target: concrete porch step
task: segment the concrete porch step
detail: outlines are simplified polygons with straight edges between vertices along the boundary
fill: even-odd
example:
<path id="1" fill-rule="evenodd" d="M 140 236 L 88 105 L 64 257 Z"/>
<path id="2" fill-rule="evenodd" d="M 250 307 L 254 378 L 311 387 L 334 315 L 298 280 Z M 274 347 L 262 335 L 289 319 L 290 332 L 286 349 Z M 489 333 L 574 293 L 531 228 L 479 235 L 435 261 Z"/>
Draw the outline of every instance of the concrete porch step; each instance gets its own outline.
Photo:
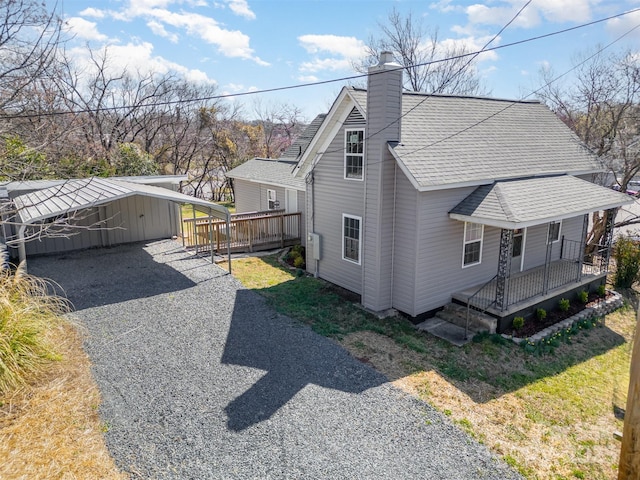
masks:
<path id="1" fill-rule="evenodd" d="M 492 334 L 496 333 L 497 323 L 497 319 L 473 309 L 470 309 L 469 322 L 469 330 L 475 333 L 486 331 Z M 454 303 L 450 303 L 445 305 L 443 310 L 439 311 L 436 316 L 444 320 L 460 327 L 465 328 L 466 323 L 467 311 L 467 307 Z"/>

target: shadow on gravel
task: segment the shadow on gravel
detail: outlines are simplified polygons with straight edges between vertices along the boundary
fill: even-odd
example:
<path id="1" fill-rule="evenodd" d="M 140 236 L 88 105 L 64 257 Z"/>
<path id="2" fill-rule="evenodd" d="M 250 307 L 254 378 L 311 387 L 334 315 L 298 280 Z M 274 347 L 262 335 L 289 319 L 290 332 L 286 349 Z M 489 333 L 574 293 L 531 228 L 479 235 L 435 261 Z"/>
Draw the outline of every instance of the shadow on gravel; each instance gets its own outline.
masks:
<path id="1" fill-rule="evenodd" d="M 53 281 L 52 287 L 57 295 L 68 298 L 76 310 L 117 303 L 138 298 L 144 298 L 194 287 L 195 283 L 170 265 L 154 261 L 153 256 L 145 250 L 146 244 L 136 243 L 109 248 L 92 249 L 51 256 L 37 257 L 29 260 L 29 273 Z"/>
<path id="2" fill-rule="evenodd" d="M 306 327 L 295 327 L 284 317 L 274 313 L 271 318 L 260 318 L 254 315 L 255 303 L 250 300 L 256 296 L 254 292 L 238 289 L 228 335 L 220 363 L 244 366 L 268 371 L 260 379 L 241 395 L 234 399 L 225 409 L 228 419 L 227 425 L 230 430 L 241 431 L 257 423 L 267 420 L 308 384 L 312 384 L 351 393 L 359 393 L 387 382 L 386 378 L 372 369 L 361 365 L 340 347 L 330 342 L 319 342 L 316 334 Z"/>

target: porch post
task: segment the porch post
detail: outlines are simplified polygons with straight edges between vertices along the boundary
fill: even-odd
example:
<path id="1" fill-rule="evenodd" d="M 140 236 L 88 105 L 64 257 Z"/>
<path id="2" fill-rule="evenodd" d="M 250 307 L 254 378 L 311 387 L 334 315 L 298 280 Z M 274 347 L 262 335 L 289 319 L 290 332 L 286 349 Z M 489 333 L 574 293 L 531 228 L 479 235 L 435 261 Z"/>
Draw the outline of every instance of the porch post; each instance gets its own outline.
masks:
<path id="1" fill-rule="evenodd" d="M 601 266 L 601 271 L 608 273 L 609 269 L 609 265 L 613 240 L 613 233 L 616 213 L 618 209 L 610 209 L 606 211 L 606 216 L 605 231 L 603 237 L 603 246 L 605 249 L 604 255 L 601 256 L 602 265 Z"/>
<path id="2" fill-rule="evenodd" d="M 543 289 L 542 294 L 545 295 L 548 293 L 549 282 L 550 266 L 552 254 L 553 242 L 550 236 L 550 227 L 551 223 L 549 222 L 547 232 L 547 243 L 545 263 L 544 268 L 543 285 Z"/>
<path id="3" fill-rule="evenodd" d="M 508 286 L 511 269 L 511 254 L 513 246 L 514 231 L 509 229 L 502 229 L 501 232 L 498 265 L 495 303 L 496 301 L 496 306 L 500 311 L 504 311 L 508 305 Z"/>
<path id="4" fill-rule="evenodd" d="M 586 244 L 586 239 L 588 230 L 589 218 L 589 214 L 585 214 L 583 218 L 583 224 L 582 233 L 579 251 L 579 256 L 577 276 L 576 281 L 580 281 L 582 275 L 584 260 Z"/>

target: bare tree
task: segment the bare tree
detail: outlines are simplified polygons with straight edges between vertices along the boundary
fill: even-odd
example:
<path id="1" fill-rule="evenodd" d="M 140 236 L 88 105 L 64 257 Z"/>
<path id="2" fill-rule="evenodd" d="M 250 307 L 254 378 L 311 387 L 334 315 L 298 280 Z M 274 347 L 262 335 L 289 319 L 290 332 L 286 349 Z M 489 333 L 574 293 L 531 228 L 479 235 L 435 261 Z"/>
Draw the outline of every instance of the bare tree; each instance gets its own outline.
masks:
<path id="1" fill-rule="evenodd" d="M 0 111 L 4 114 L 20 114 L 22 103 L 18 101 L 22 96 L 23 92 L 38 79 L 45 76 L 55 59 L 61 40 L 61 22 L 54 13 L 48 12 L 42 3 L 36 0 L 13 0 L 0 2 Z"/>
<path id="2" fill-rule="evenodd" d="M 546 87 L 538 93 L 549 106 L 581 139 L 601 160 L 608 173 L 599 178 L 600 183 L 609 186 L 615 185 L 621 191 L 627 191 L 630 182 L 640 171 L 640 59 L 629 51 L 613 54 L 598 53 L 598 48 L 595 54 L 585 53 L 575 59 L 577 66 L 571 84 L 561 84 L 554 80 L 554 73 L 548 68 L 541 72 Z M 598 244 L 605 230 L 607 215 L 596 212 L 593 217 L 592 227 L 587 240 L 590 245 Z M 636 215 L 615 224 L 616 228 L 640 223 L 640 217 Z"/>
<path id="3" fill-rule="evenodd" d="M 262 102 L 260 99 L 256 99 L 253 104 L 253 112 L 257 118 L 252 123 L 260 127 L 263 133 L 263 151 L 262 155 L 266 158 L 277 158 L 290 146 L 294 139 L 299 134 L 302 127 L 301 116 L 301 110 L 295 106 L 284 103 L 280 104 L 271 104 Z"/>
<path id="4" fill-rule="evenodd" d="M 410 12 L 404 16 L 394 8 L 389 14 L 386 23 L 379 23 L 380 37 L 370 37 L 366 45 L 367 55 L 361 63 L 353 66 L 360 72 L 366 72 L 368 66 L 376 63 L 382 51 L 392 51 L 396 61 L 405 68 L 405 89 L 418 92 L 469 95 L 488 94 L 478 75 L 474 62 L 466 55 L 470 52 L 463 46 L 448 45 L 440 41 L 438 29 L 428 30 L 420 19 L 416 19 Z"/>

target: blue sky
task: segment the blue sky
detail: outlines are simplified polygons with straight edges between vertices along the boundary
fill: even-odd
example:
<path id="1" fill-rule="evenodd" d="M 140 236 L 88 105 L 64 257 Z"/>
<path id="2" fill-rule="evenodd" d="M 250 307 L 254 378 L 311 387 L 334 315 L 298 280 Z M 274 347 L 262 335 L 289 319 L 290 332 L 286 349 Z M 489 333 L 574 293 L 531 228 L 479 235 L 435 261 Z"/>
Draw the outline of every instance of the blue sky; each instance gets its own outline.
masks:
<path id="1" fill-rule="evenodd" d="M 447 43 L 461 43 L 477 51 L 514 16 L 527 0 L 422 0 L 321 0 L 58 0 L 57 10 L 65 19 L 75 38 L 67 45 L 79 64 L 86 57 L 85 44 L 97 49 L 107 46 L 112 67 L 149 68 L 163 73 L 171 70 L 197 82 L 214 82 L 219 94 L 232 94 L 334 79 L 355 75 L 350 63 L 362 56 L 365 42 L 378 31 L 378 22 L 384 22 L 392 8 L 422 17 L 425 26 L 438 29 L 440 41 Z M 492 97 L 519 98 L 540 86 L 539 69 L 547 64 L 560 74 L 570 68 L 576 55 L 599 44 L 607 44 L 640 23 L 640 11 L 623 17 L 553 37 L 483 54 L 476 67 Z M 499 46 L 593 21 L 640 7 L 640 0 L 534 0 L 492 45 Z M 245 105 L 245 116 L 250 119 L 253 99 L 258 98 L 263 105 L 289 103 L 300 108 L 307 120 L 327 110 L 344 82 L 339 82 L 235 99 Z M 624 49 L 640 52 L 640 31 L 639 27 L 613 47 L 617 51 Z"/>

